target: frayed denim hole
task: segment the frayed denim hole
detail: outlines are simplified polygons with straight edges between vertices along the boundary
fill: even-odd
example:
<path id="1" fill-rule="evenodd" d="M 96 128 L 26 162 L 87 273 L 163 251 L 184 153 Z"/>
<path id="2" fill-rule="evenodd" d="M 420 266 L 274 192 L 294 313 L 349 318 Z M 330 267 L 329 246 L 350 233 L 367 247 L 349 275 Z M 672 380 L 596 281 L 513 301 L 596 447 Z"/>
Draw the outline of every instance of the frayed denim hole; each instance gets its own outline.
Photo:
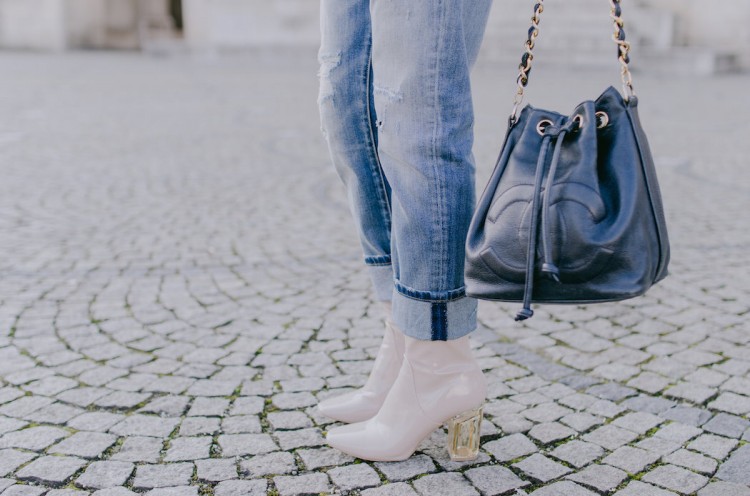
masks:
<path id="1" fill-rule="evenodd" d="M 324 101 L 332 99 L 334 95 L 334 89 L 330 79 L 331 73 L 334 69 L 340 66 L 341 62 L 341 52 L 335 53 L 323 53 L 319 54 L 318 60 L 320 64 L 318 75 L 319 79 L 319 88 L 318 105 L 322 104 Z"/>
<path id="2" fill-rule="evenodd" d="M 377 85 L 373 85 L 373 94 L 376 101 L 376 107 L 378 118 L 376 125 L 378 130 L 382 131 L 384 126 L 388 105 L 394 103 L 403 102 L 403 93 L 399 90 Z M 377 104 L 379 100 L 380 105 Z"/>

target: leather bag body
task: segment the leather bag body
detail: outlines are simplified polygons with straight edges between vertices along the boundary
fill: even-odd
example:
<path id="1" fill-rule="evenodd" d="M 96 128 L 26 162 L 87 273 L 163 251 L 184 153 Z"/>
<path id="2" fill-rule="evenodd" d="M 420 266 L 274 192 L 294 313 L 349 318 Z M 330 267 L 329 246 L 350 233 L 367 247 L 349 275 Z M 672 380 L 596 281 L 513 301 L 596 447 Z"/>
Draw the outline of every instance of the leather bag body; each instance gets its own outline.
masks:
<path id="1" fill-rule="evenodd" d="M 670 251 L 661 197 L 651 153 L 638 116 L 638 99 L 632 95 L 626 102 L 617 90 L 610 87 L 595 101 L 582 102 L 569 116 L 527 105 L 510 124 L 500 156 L 487 186 L 479 201 L 469 229 L 466 246 L 466 286 L 468 295 L 482 299 L 517 302 L 523 301 L 526 310 L 530 303 L 588 303 L 622 300 L 640 295 L 667 275 Z M 518 321 L 530 317 L 533 312 L 519 312 Z"/>

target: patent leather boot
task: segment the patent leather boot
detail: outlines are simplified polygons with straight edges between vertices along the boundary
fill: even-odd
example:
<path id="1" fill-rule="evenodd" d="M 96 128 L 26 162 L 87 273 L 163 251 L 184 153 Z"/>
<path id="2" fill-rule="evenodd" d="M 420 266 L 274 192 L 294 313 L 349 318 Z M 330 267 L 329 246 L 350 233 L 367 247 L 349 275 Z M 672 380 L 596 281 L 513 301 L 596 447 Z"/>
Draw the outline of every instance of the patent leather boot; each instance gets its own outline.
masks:
<path id="1" fill-rule="evenodd" d="M 479 445 L 479 432 L 482 415 L 482 406 L 486 393 L 486 380 L 470 349 L 468 337 L 447 341 L 421 341 L 405 336 L 405 352 L 403 362 L 397 378 L 378 413 L 370 420 L 331 429 L 326 435 L 329 445 L 346 453 L 365 460 L 378 461 L 395 461 L 408 459 L 429 434 L 444 423 L 449 422 L 448 452 L 453 460 L 470 460 L 476 458 Z"/>
<path id="2" fill-rule="evenodd" d="M 365 385 L 360 389 L 335 397 L 320 402 L 318 406 L 321 413 L 330 418 L 348 423 L 359 422 L 372 418 L 381 407 L 400 370 L 404 352 L 404 335 L 387 320 L 384 336 L 371 372 Z"/>

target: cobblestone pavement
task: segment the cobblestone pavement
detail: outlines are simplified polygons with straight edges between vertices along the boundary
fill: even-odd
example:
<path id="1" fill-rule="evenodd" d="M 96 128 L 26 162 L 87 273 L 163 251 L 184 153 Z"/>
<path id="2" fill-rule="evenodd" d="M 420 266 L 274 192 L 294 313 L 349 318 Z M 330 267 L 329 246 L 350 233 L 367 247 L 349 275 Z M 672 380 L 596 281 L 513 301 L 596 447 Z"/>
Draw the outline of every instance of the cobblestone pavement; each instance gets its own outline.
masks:
<path id="1" fill-rule="evenodd" d="M 645 296 L 628 302 L 580 307 L 544 307 L 524 326 L 510 320 L 513 305 L 482 304 L 473 343 L 490 382 L 480 457 L 472 463 L 451 463 L 444 450 L 445 431 L 435 432 L 407 462 L 363 463 L 326 447 L 322 434 L 330 424 L 314 408 L 319 399 L 363 384 L 384 327 L 366 277 L 342 190 L 319 133 L 314 53 L 194 58 L 97 53 L 58 55 L 0 53 L 0 487 L 1 496 L 150 495 L 279 495 L 347 493 L 368 496 L 431 495 L 638 496 L 750 496 L 750 277 L 747 260 L 750 195 L 747 76 L 678 80 L 635 74 L 644 121 L 658 159 L 673 243 L 672 275 Z M 514 68 L 481 63 L 475 74 L 479 184 L 487 177 L 500 142 L 513 89 Z M 610 71 L 566 72 L 538 68 L 528 94 L 535 105 L 567 109 L 617 80 L 615 63 Z"/>

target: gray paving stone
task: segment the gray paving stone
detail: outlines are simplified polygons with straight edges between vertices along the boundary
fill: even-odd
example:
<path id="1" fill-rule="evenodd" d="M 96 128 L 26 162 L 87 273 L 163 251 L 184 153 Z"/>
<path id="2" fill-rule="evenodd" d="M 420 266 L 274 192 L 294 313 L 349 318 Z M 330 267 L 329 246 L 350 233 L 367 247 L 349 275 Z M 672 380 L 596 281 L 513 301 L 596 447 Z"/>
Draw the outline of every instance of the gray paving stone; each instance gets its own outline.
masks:
<path id="1" fill-rule="evenodd" d="M 750 412 L 750 397 L 744 396 L 729 392 L 720 393 L 715 400 L 708 403 L 707 407 L 714 410 L 717 410 L 737 415 L 745 415 Z"/>
<path id="2" fill-rule="evenodd" d="M 695 383 L 690 383 L 684 382 L 671 387 L 665 390 L 664 394 L 670 397 L 687 400 L 697 404 L 702 404 L 717 393 L 716 388 L 710 387 Z"/>
<path id="3" fill-rule="evenodd" d="M 177 418 L 166 418 L 149 415 L 135 414 L 127 417 L 123 420 L 109 429 L 109 432 L 122 436 L 148 436 L 160 438 L 166 438 L 175 429 L 181 419 Z"/>
<path id="4" fill-rule="evenodd" d="M 664 458 L 664 462 L 689 469 L 696 472 L 708 475 L 712 475 L 715 471 L 717 467 L 717 462 L 709 457 L 687 450 L 681 449 L 665 457 Z"/>
<path id="5" fill-rule="evenodd" d="M 581 486 L 570 481 L 559 481 L 531 492 L 529 496 L 597 496 L 596 493 L 582 487 Z"/>
<path id="6" fill-rule="evenodd" d="M 230 396 L 240 386 L 241 382 L 240 380 L 234 381 L 224 381 L 205 379 L 200 379 L 193 383 L 186 392 L 188 395 L 200 397 L 213 397 Z"/>
<path id="7" fill-rule="evenodd" d="M 504 433 L 509 434 L 524 433 L 529 431 L 535 424 L 519 414 L 502 414 L 492 418 L 492 423 L 501 429 Z"/>
<path id="8" fill-rule="evenodd" d="M 124 391 L 115 391 L 94 401 L 94 405 L 105 408 L 130 409 L 135 407 L 149 399 L 152 395 L 148 393 L 139 393 Z"/>
<path id="9" fill-rule="evenodd" d="M 510 470 L 501 466 L 485 466 L 467 470 L 464 474 L 481 493 L 484 496 L 494 496 L 508 494 L 509 492 L 529 485 L 530 483 L 521 479 Z"/>
<path id="10" fill-rule="evenodd" d="M 240 472 L 244 475 L 254 478 L 270 475 L 283 475 L 292 473 L 297 471 L 296 463 L 292 453 L 283 451 L 254 456 L 248 460 L 240 461 Z"/>
<path id="11" fill-rule="evenodd" d="M 435 472 L 437 469 L 432 459 L 425 455 L 413 455 L 406 460 L 395 462 L 380 462 L 374 463 L 378 470 L 384 474 L 388 481 L 404 481 L 415 477 L 419 475 Z"/>
<path id="12" fill-rule="evenodd" d="M 91 492 L 75 489 L 66 488 L 68 489 L 53 489 L 47 492 L 45 496 L 88 496 Z"/>
<path id="13" fill-rule="evenodd" d="M 669 440 L 679 444 L 683 444 L 703 433 L 701 429 L 688 425 L 675 422 L 662 427 L 654 433 L 654 436 Z"/>
<path id="14" fill-rule="evenodd" d="M 720 481 L 710 483 L 698 492 L 698 496 L 750 496 L 750 488 L 746 485 Z"/>
<path id="15" fill-rule="evenodd" d="M 307 428 L 309 429 L 304 429 L 285 431 L 277 431 L 275 435 L 282 449 L 286 450 L 303 447 L 311 447 L 320 446 L 326 444 L 319 429 L 315 428 Z"/>
<path id="16" fill-rule="evenodd" d="M 578 468 L 583 467 L 598 458 L 604 454 L 604 449 L 595 444 L 585 442 L 578 440 L 573 440 L 558 446 L 549 453 L 558 459 L 566 462 Z"/>
<path id="17" fill-rule="evenodd" d="M 42 487 L 16 484 L 7 488 L 2 494 L 4 496 L 39 496 L 47 492 L 47 487 Z"/>
<path id="18" fill-rule="evenodd" d="M 135 489 L 148 489 L 188 485 L 193 474 L 194 468 L 193 463 L 171 463 L 173 464 L 153 465 L 139 465 L 136 469 L 135 476 L 132 483 Z"/>
<path id="19" fill-rule="evenodd" d="M 71 389 L 78 386 L 78 382 L 64 377 L 55 376 L 51 376 L 38 380 L 37 380 L 23 386 L 24 389 L 34 394 L 46 396 L 53 396 L 63 391 Z"/>
<path id="20" fill-rule="evenodd" d="M 398 483 L 386 484 L 376 488 L 368 489 L 362 491 L 360 496 L 417 496 L 417 494 L 412 487 L 405 483 L 401 482 Z"/>
<path id="21" fill-rule="evenodd" d="M 268 421 L 275 430 L 283 430 L 300 429 L 312 427 L 313 424 L 310 418 L 302 412 L 296 411 L 284 411 L 280 412 L 270 412 L 267 417 Z"/>
<path id="22" fill-rule="evenodd" d="M 571 410 L 555 403 L 550 403 L 548 404 L 542 404 L 526 410 L 522 412 L 522 415 L 535 422 L 552 422 L 558 419 L 573 412 Z"/>
<path id="23" fill-rule="evenodd" d="M 652 436 L 637 442 L 634 446 L 663 456 L 667 455 L 679 449 L 681 446 L 680 444 L 663 438 Z"/>
<path id="24" fill-rule="evenodd" d="M 20 466 L 35 458 L 38 455 L 31 453 L 14 449 L 2 449 L 0 452 L 0 478 L 8 475 L 14 471 Z"/>
<path id="25" fill-rule="evenodd" d="M 237 478 L 238 474 L 236 461 L 231 459 L 206 459 L 195 461 L 197 477 L 200 481 L 218 482 Z"/>
<path id="26" fill-rule="evenodd" d="M 373 468 L 366 464 L 353 464 L 334 468 L 328 471 L 328 475 L 333 483 L 340 489 L 344 491 L 355 489 L 360 489 L 378 486 L 380 483 L 380 478 Z"/>
<path id="27" fill-rule="evenodd" d="M 585 486 L 592 487 L 600 491 L 608 492 L 614 489 L 628 477 L 627 473 L 616 468 L 605 465 L 592 465 L 579 472 L 568 475 L 566 478 Z"/>
<path id="28" fill-rule="evenodd" d="M 24 392 L 17 388 L 12 387 L 4 387 L 0 388 L 0 405 L 14 400 L 20 397 L 24 396 Z"/>
<path id="29" fill-rule="evenodd" d="M 79 387 L 81 388 L 71 389 L 57 395 L 57 399 L 61 400 L 67 403 L 85 408 L 93 404 L 97 400 L 111 393 L 109 389 L 94 387 Z"/>
<path id="30" fill-rule="evenodd" d="M 598 400 L 589 406 L 586 410 L 590 413 L 594 415 L 607 418 L 612 418 L 627 410 L 626 408 L 608 400 Z"/>
<path id="31" fill-rule="evenodd" d="M 513 464 L 514 467 L 522 471 L 528 476 L 541 482 L 545 483 L 563 476 L 571 472 L 571 470 L 563 465 L 553 461 L 543 455 L 537 453 L 517 463 Z"/>
<path id="32" fill-rule="evenodd" d="M 697 427 L 702 425 L 711 418 L 711 413 L 705 409 L 683 406 L 678 406 L 659 414 L 659 415 L 666 419 L 686 424 L 692 425 Z"/>
<path id="33" fill-rule="evenodd" d="M 309 406 L 317 405 L 318 401 L 315 396 L 308 392 L 299 392 L 297 393 L 280 393 L 273 396 L 272 401 L 275 406 L 282 410 L 291 410 L 303 408 Z"/>
<path id="34" fill-rule="evenodd" d="M 124 415 L 107 412 L 87 412 L 78 416 L 67 422 L 68 426 L 78 430 L 98 432 L 105 432 L 114 425 L 122 421 L 125 417 Z"/>
<path id="35" fill-rule="evenodd" d="M 720 460 L 724 459 L 738 444 L 738 440 L 730 439 L 710 434 L 703 434 L 687 445 L 687 448 L 693 450 L 703 453 Z"/>
<path id="36" fill-rule="evenodd" d="M 91 496 L 132 496 L 138 494 L 124 487 L 113 487 L 111 488 L 101 489 L 94 492 Z"/>
<path id="37" fill-rule="evenodd" d="M 180 425 L 179 435 L 184 436 L 211 435 L 217 434 L 221 430 L 220 423 L 220 419 L 209 417 L 186 417 Z"/>
<path id="38" fill-rule="evenodd" d="M 198 487 L 192 486 L 177 486 L 173 487 L 168 487 L 151 489 L 144 494 L 147 496 L 198 496 Z"/>
<path id="39" fill-rule="evenodd" d="M 603 419 L 585 412 L 578 412 L 567 415 L 559 420 L 560 422 L 574 429 L 579 432 L 584 432 L 595 426 L 603 423 Z"/>
<path id="40" fill-rule="evenodd" d="M 459 473 L 449 472 L 427 475 L 414 481 L 413 485 L 418 494 L 422 496 L 445 495 L 451 494 L 457 496 L 478 496 L 479 494 L 471 485 L 463 475 Z"/>
<path id="41" fill-rule="evenodd" d="M 239 480 L 236 481 L 233 480 L 229 481 L 223 481 L 216 485 L 214 492 L 215 496 L 266 496 L 268 483 L 264 480 L 243 481 Z"/>
<path id="42" fill-rule="evenodd" d="M 750 421 L 737 416 L 721 413 L 715 416 L 702 426 L 703 429 L 712 433 L 727 437 L 739 439 L 750 426 Z"/>
<path id="43" fill-rule="evenodd" d="M 705 477 L 685 469 L 671 465 L 665 465 L 656 468 L 644 476 L 642 480 L 670 490 L 678 492 L 682 494 L 692 494 L 707 484 L 709 480 Z"/>
<path id="44" fill-rule="evenodd" d="M 492 417 L 508 414 L 513 414 L 524 410 L 524 406 L 516 402 L 509 399 L 503 399 L 501 400 L 497 400 L 486 403 L 483 410 L 485 415 L 488 415 Z"/>
<path id="45" fill-rule="evenodd" d="M 661 391 L 671 384 L 671 380 L 661 375 L 651 372 L 644 372 L 627 382 L 628 386 L 653 394 L 657 393 Z"/>
<path id="46" fill-rule="evenodd" d="M 617 402 L 622 400 L 630 396 L 634 396 L 638 393 L 631 388 L 626 387 L 615 383 L 606 383 L 606 384 L 591 386 L 586 392 L 591 395 L 598 397 L 602 399 Z"/>
<path id="47" fill-rule="evenodd" d="M 627 486 L 623 489 L 614 493 L 614 496 L 674 496 L 678 493 L 659 488 L 655 486 L 638 481 L 630 481 Z"/>
<path id="48" fill-rule="evenodd" d="M 4 479 L 0 479 L 0 493 L 7 488 L 15 484 L 15 480 L 3 478 Z"/>
<path id="49" fill-rule="evenodd" d="M 4 417 L 0 417 L 0 435 L 13 431 L 18 430 L 29 424 L 21 420 Z"/>
<path id="50" fill-rule="evenodd" d="M 330 483 L 327 475 L 323 473 L 314 473 L 305 475 L 291 476 L 278 476 L 273 478 L 274 483 L 278 491 L 280 496 L 290 496 L 314 494 L 325 493 L 330 491 Z"/>
<path id="51" fill-rule="evenodd" d="M 109 434 L 94 432 L 78 432 L 48 449 L 48 453 L 54 453 L 72 455 L 84 458 L 97 458 L 117 441 L 117 437 L 113 435 Z"/>
<path id="52" fill-rule="evenodd" d="M 229 405 L 230 401 L 222 398 L 211 398 L 197 397 L 193 402 L 188 412 L 187 416 L 222 416 Z"/>
<path id="53" fill-rule="evenodd" d="M 151 401 L 138 410 L 139 413 L 153 413 L 170 417 L 180 417 L 185 411 L 189 402 L 189 398 L 182 396 L 168 395 L 157 398 Z"/>
<path id="54" fill-rule="evenodd" d="M 21 480 L 58 485 L 65 483 L 70 477 L 86 464 L 85 460 L 76 457 L 60 456 L 43 456 L 33 461 L 16 472 L 16 477 Z"/>
<path id="55" fill-rule="evenodd" d="M 726 460 L 722 463 L 716 475 L 716 477 L 724 481 L 741 484 L 750 485 L 750 470 L 747 469 L 750 467 L 750 445 L 745 444 L 738 449 Z"/>
<path id="56" fill-rule="evenodd" d="M 317 449 L 298 449 L 297 453 L 300 457 L 308 470 L 315 470 L 324 467 L 341 465 L 353 462 L 354 458 L 337 450 L 329 448 L 321 448 Z"/>
<path id="57" fill-rule="evenodd" d="M 633 441 L 638 437 L 637 433 L 609 424 L 598 428 L 582 437 L 585 441 L 600 445 L 606 449 L 612 451 L 623 445 L 627 444 Z"/>
<path id="58" fill-rule="evenodd" d="M 161 451 L 163 447 L 163 440 L 158 438 L 134 436 L 132 437 L 127 437 L 124 441 L 118 452 L 112 455 L 111 459 L 115 460 L 137 462 L 154 463 L 159 460 Z"/>
<path id="59" fill-rule="evenodd" d="M 632 474 L 636 474 L 640 472 L 649 465 L 653 464 L 661 458 L 660 454 L 638 448 L 627 446 L 622 446 L 603 459 L 602 462 L 621 469 Z"/>
<path id="60" fill-rule="evenodd" d="M 517 458 L 534 453 L 538 451 L 536 445 L 523 434 L 514 434 L 494 441 L 491 441 L 482 445 L 482 448 L 487 451 L 499 461 L 504 462 L 516 459 Z"/>
<path id="61" fill-rule="evenodd" d="M 129 462 L 109 461 L 95 461 L 89 465 L 83 473 L 77 478 L 75 482 L 77 486 L 89 489 L 99 489 L 110 488 L 124 485 L 127 480 L 134 471 L 134 464 Z"/>
<path id="62" fill-rule="evenodd" d="M 165 462 L 184 461 L 196 460 L 209 457 L 209 452 L 212 442 L 212 438 L 207 436 L 201 436 L 199 437 L 182 437 L 176 438 L 170 441 L 170 446 L 164 458 Z"/>
<path id="63" fill-rule="evenodd" d="M 79 415 L 85 411 L 80 408 L 67 405 L 57 402 L 41 408 L 24 417 L 27 420 L 38 423 L 57 424 L 63 424 L 67 421 Z"/>
<path id="64" fill-rule="evenodd" d="M 20 448 L 35 451 L 39 451 L 44 449 L 58 441 L 68 436 L 69 432 L 56 427 L 42 426 L 36 426 L 21 430 L 7 433 L 0 438 L 0 448 Z"/>
<path id="65" fill-rule="evenodd" d="M 246 455 L 256 455 L 276 451 L 278 447 L 271 437 L 267 434 L 229 434 L 218 436 L 218 443 L 221 448 L 223 457 L 230 457 Z"/>
<path id="66" fill-rule="evenodd" d="M 543 444 L 548 444 L 568 438 L 577 434 L 576 431 L 557 422 L 536 424 L 528 433 L 528 436 Z"/>
<path id="67" fill-rule="evenodd" d="M 664 420 L 657 416 L 649 413 L 641 412 L 637 412 L 633 413 L 629 413 L 615 419 L 611 424 L 634 432 L 640 434 L 644 434 L 650 430 L 664 422 Z"/>
<path id="68" fill-rule="evenodd" d="M 53 403 L 53 400 L 39 396 L 25 396 L 12 401 L 0 407 L 0 415 L 4 415 L 10 417 L 23 418 L 27 415 L 29 415 L 42 408 Z"/>
<path id="69" fill-rule="evenodd" d="M 235 400 L 229 412 L 232 415 L 252 415 L 262 413 L 265 403 L 265 399 L 258 396 L 250 396 L 248 397 L 240 397 Z"/>

